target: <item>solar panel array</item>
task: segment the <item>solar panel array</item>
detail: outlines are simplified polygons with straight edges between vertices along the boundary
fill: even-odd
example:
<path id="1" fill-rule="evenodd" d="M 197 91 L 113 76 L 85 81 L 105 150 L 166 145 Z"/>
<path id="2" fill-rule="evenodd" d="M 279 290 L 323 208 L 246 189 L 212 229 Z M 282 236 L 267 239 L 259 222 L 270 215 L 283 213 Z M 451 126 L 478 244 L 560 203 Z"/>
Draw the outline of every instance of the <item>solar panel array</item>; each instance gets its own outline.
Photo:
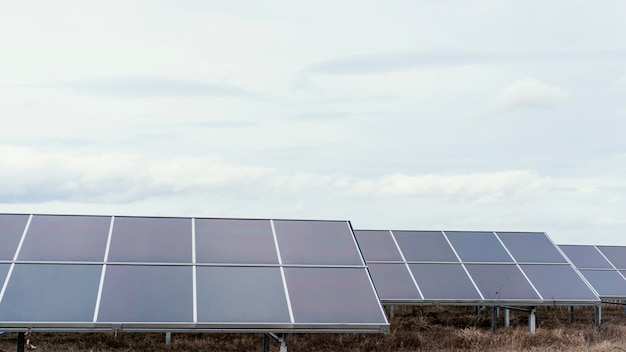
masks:
<path id="1" fill-rule="evenodd" d="M 356 236 L 382 302 L 386 304 L 412 304 L 503 305 L 507 304 L 531 306 L 540 305 L 595 305 L 599 303 L 599 298 L 558 249 L 545 233 L 531 232 L 487 232 L 355 230 Z"/>
<path id="2" fill-rule="evenodd" d="M 613 299 L 622 300 L 626 299 L 626 246 L 607 246 L 585 245 L 559 245 L 559 247 L 571 261 L 577 269 L 587 280 L 602 299 Z"/>
<path id="3" fill-rule="evenodd" d="M 354 237 L 350 223 L 346 221 L 140 217 L 0 214 L 0 329 L 5 330 L 29 328 L 52 331 L 97 330 L 158 331 L 206 331 L 337 332 L 388 332 L 389 325 Z"/>

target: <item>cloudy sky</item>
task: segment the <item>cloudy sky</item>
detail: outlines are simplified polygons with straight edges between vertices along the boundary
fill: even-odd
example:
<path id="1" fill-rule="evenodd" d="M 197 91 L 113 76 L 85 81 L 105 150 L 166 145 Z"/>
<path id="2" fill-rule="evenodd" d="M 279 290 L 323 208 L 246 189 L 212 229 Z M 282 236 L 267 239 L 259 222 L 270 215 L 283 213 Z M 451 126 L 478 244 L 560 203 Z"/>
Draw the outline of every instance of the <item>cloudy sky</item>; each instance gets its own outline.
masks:
<path id="1" fill-rule="evenodd" d="M 533 0 L 455 1 L 442 0 L 336 1 L 188 1 L 61 1 L 15 1 L 4 4 L 0 13 L 0 212 L 350 220 L 355 229 L 545 231 L 558 244 L 626 244 L 626 3 L 622 1 Z"/>

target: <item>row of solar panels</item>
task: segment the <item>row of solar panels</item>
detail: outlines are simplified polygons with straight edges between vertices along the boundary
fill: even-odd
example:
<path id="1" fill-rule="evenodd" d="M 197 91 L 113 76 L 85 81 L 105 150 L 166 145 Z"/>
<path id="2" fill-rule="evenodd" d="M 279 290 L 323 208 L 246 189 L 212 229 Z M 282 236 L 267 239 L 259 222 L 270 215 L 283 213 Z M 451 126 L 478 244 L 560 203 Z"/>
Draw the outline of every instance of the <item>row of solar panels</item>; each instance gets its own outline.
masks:
<path id="1" fill-rule="evenodd" d="M 353 230 L 349 221 L 336 221 L 56 215 L 0 214 L 0 328 L 7 330 L 30 328 L 55 331 L 63 330 L 210 331 L 337 332 L 388 332 L 389 325 L 381 304 L 546 305 L 598 305 L 601 298 L 626 298 L 623 262 L 625 255 L 614 247 L 575 246 L 556 246 L 545 233 Z M 599 256 L 590 262 L 585 250 L 595 250 Z"/>

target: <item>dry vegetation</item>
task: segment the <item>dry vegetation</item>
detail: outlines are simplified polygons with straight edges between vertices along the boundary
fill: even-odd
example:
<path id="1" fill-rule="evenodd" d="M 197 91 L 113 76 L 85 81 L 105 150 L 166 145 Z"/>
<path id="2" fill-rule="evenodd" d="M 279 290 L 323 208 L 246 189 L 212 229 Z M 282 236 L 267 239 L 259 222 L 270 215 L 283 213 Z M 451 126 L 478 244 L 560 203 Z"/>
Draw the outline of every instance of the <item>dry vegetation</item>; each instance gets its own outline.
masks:
<path id="1" fill-rule="evenodd" d="M 491 309 L 486 309 L 477 315 L 473 307 L 396 307 L 391 322 L 391 334 L 292 334 L 287 337 L 288 351 L 317 351 L 321 352 L 338 351 L 352 352 L 357 351 L 379 352 L 388 351 L 476 351 L 491 352 L 514 351 L 579 351 L 583 352 L 626 351 L 626 316 L 622 307 L 604 306 L 603 311 L 603 325 L 597 330 L 593 323 L 593 308 L 577 308 L 574 322 L 569 323 L 567 307 L 537 308 L 537 334 L 530 335 L 527 328 L 527 314 L 523 312 L 511 312 L 511 327 L 503 328 L 501 313 L 498 333 L 491 333 Z M 262 334 L 193 334 L 187 333 L 173 334 L 171 344 L 166 346 L 164 333 L 121 333 L 116 336 L 112 333 L 36 333 L 32 342 L 40 352 L 79 351 L 106 352 L 165 351 L 169 352 L 196 351 L 262 351 Z M 16 351 L 16 333 L 0 338 L 0 351 Z M 271 351 L 278 351 L 278 345 L 272 341 Z"/>

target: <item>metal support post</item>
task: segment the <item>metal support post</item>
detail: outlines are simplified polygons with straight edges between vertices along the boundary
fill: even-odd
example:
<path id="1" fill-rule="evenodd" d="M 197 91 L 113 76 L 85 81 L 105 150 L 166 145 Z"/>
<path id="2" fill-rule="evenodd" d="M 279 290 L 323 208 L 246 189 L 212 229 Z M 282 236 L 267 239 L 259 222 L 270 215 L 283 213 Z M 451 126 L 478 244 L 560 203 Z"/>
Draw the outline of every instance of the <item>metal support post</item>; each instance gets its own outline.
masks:
<path id="1" fill-rule="evenodd" d="M 166 345 L 170 345 L 171 343 L 171 332 L 166 332 L 165 339 Z"/>
<path id="2" fill-rule="evenodd" d="M 510 328 L 510 310 L 509 308 L 505 308 L 504 311 L 504 326 L 508 328 L 509 326 Z"/>
<path id="3" fill-rule="evenodd" d="M 598 328 L 600 327 L 601 321 L 601 309 L 602 309 L 601 305 L 599 306 L 595 306 L 595 313 L 594 317 L 595 327 Z"/>
<path id="4" fill-rule="evenodd" d="M 574 306 L 568 306 L 569 319 L 569 323 L 573 323 L 574 319 Z"/>
<path id="5" fill-rule="evenodd" d="M 18 332 L 17 347 L 17 352 L 24 352 L 25 342 L 25 333 L 23 332 Z"/>
<path id="6" fill-rule="evenodd" d="M 286 336 L 285 334 L 281 334 L 279 339 L 280 343 L 280 345 L 279 352 L 287 352 L 286 340 Z"/>
<path id="7" fill-rule="evenodd" d="M 263 352 L 270 352 L 270 337 L 268 334 L 264 334 L 263 339 Z"/>
<path id="8" fill-rule="evenodd" d="M 492 307 L 492 320 L 491 318 L 492 333 L 497 333 L 498 313 L 498 307 Z"/>
<path id="9" fill-rule="evenodd" d="M 393 318 L 394 316 L 394 307 L 396 306 L 392 305 L 390 307 L 390 318 Z"/>
<path id="10" fill-rule="evenodd" d="M 536 328 L 536 317 L 535 313 L 536 311 L 536 307 L 530 307 L 529 314 L 528 323 L 529 331 L 531 334 L 535 334 Z"/>

